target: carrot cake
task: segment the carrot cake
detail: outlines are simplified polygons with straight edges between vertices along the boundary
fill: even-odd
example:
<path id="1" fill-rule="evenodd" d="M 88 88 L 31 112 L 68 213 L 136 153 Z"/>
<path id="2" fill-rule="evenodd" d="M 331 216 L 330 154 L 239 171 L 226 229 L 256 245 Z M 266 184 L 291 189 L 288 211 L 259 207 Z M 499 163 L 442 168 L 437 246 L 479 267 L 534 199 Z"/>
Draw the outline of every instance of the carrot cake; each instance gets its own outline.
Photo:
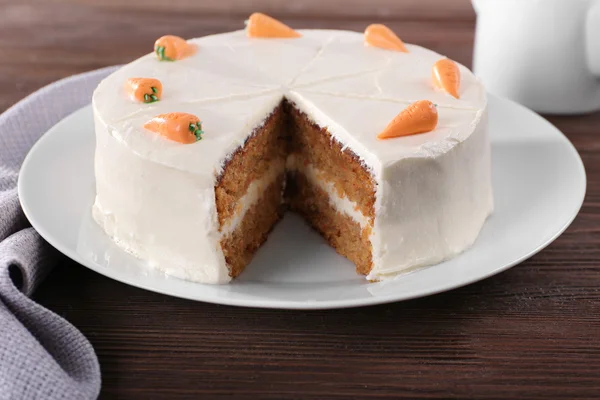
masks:
<path id="1" fill-rule="evenodd" d="M 302 215 L 336 251 L 353 262 L 358 273 L 375 282 L 415 268 L 439 263 L 460 253 L 473 244 L 493 208 L 486 96 L 483 86 L 467 68 L 425 48 L 405 43 L 384 25 L 370 25 L 363 33 L 334 30 L 294 30 L 258 12 L 252 15 L 245 30 L 186 40 L 171 35 L 157 39 L 153 52 L 119 69 L 100 83 L 93 95 L 96 141 L 95 163 L 96 197 L 92 212 L 95 220 L 120 247 L 170 275 L 200 283 L 225 284 L 242 272 L 287 209 Z"/>

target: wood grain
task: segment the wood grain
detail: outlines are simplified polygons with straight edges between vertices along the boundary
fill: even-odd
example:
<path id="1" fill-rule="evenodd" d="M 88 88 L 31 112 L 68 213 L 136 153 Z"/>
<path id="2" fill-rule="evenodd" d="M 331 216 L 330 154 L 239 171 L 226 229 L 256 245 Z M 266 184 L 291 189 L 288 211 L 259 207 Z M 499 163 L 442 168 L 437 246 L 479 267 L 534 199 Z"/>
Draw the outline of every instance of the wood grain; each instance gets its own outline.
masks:
<path id="1" fill-rule="evenodd" d="M 60 314 L 80 328 L 96 348 L 102 366 L 103 380 L 102 398 L 152 399 L 247 398 L 281 399 L 420 398 L 533 399 L 551 398 L 580 399 L 600 398 L 600 113 L 574 117 L 549 117 L 567 135 L 581 153 L 588 175 L 588 193 L 581 213 L 570 228 L 546 250 L 506 273 L 449 293 L 401 303 L 358 309 L 304 312 L 233 308 L 181 300 L 130 287 L 103 277 L 65 259 L 36 293 L 36 300 Z M 475 17 L 469 1 L 427 0 L 322 1 L 244 0 L 217 1 L 23 0 L 16 2 L 0 0 L 0 88 L 0 111 L 47 83 L 79 72 L 128 61 L 149 51 L 155 38 L 167 32 L 190 37 L 240 28 L 245 15 L 258 9 L 274 14 L 296 27 L 322 27 L 360 30 L 375 20 L 385 21 L 407 41 L 423 45 L 470 65 Z"/>
<path id="2" fill-rule="evenodd" d="M 299 1 L 279 0 L 229 0 L 225 1 L 211 0 L 206 1 L 186 0 L 173 0 L 169 1 L 159 0 L 132 1 L 126 2 L 119 0 L 88 0 L 84 2 L 80 0 L 28 0 L 28 4 L 36 4 L 73 5 L 78 6 L 84 3 L 88 6 L 106 9 L 148 12 L 171 13 L 193 13 L 206 16 L 223 16 L 245 18 L 252 12 L 259 11 L 271 14 L 278 18 L 291 19 L 315 19 L 340 20 L 357 19 L 370 21 L 375 19 L 383 21 L 389 20 L 440 19 L 474 19 L 474 11 L 469 0 L 450 1 L 444 0 L 403 0 L 399 1 L 381 0 L 303 0 Z"/>

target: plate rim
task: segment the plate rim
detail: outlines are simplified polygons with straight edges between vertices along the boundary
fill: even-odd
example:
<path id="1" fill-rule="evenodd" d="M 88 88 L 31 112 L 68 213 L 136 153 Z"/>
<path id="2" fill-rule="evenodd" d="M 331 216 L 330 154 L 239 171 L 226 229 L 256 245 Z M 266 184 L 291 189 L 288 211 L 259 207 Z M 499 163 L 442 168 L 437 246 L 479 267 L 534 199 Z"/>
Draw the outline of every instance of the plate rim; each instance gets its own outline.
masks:
<path id="1" fill-rule="evenodd" d="M 480 275 L 472 275 L 461 281 L 442 287 L 427 289 L 408 295 L 396 294 L 346 300 L 306 301 L 271 299 L 246 299 L 242 300 L 229 297 L 203 296 L 202 291 L 198 291 L 196 296 L 177 293 L 111 274 L 109 270 L 104 269 L 93 262 L 84 258 L 68 246 L 63 244 L 41 224 L 36 223 L 35 212 L 29 207 L 27 196 L 23 196 L 24 190 L 22 176 L 29 174 L 29 165 L 38 151 L 58 127 L 85 109 L 90 108 L 92 104 L 87 104 L 75 110 L 55 124 L 38 139 L 28 152 L 20 168 L 17 185 L 17 190 L 20 204 L 27 219 L 44 240 L 64 255 L 85 267 L 108 278 L 134 287 L 169 296 L 208 303 L 240 307 L 274 309 L 317 310 L 363 307 L 410 300 L 433 295 L 457 289 L 486 279 L 505 271 L 530 258 L 544 249 L 565 232 L 579 214 L 584 202 L 587 191 L 587 175 L 584 164 L 578 151 L 566 135 L 550 122 L 535 112 L 522 105 L 511 100 L 488 93 L 488 107 L 492 104 L 491 99 L 509 104 L 531 114 L 538 122 L 546 125 L 548 129 L 554 130 L 558 137 L 568 148 L 576 160 L 578 168 L 583 178 L 583 184 L 581 192 L 578 197 L 576 210 L 568 217 L 563 225 L 552 235 L 536 247 L 506 265 L 490 270 Z M 214 286 L 198 283 L 193 284 L 203 286 Z"/>

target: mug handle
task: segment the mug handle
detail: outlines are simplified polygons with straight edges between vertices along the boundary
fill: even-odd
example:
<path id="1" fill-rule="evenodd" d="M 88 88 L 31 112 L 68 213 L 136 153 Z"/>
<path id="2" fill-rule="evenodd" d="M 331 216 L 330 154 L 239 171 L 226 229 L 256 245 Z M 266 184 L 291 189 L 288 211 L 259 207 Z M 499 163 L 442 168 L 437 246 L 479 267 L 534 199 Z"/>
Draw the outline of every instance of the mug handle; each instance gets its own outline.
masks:
<path id="1" fill-rule="evenodd" d="M 591 73 L 600 78 L 600 0 L 593 0 L 590 8 L 587 13 L 586 30 L 586 49 L 588 64 Z"/>

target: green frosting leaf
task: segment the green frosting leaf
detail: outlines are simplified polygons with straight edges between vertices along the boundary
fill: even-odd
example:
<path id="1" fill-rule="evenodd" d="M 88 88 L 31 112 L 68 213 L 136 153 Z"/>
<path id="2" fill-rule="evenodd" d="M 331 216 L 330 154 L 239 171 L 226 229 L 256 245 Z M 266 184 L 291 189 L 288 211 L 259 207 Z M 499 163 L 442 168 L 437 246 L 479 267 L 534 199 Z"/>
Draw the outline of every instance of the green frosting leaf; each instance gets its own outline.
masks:
<path id="1" fill-rule="evenodd" d="M 174 61 L 174 60 L 165 56 L 165 46 L 157 46 L 155 50 L 156 53 L 160 61 Z"/>
<path id="2" fill-rule="evenodd" d="M 196 138 L 197 141 L 201 140 L 204 133 L 202 129 L 202 127 L 201 122 L 199 122 L 195 124 L 191 123 L 189 124 L 189 128 L 190 132 L 192 132 Z"/>
<path id="3" fill-rule="evenodd" d="M 159 100 L 157 96 L 153 94 L 152 95 L 148 94 L 144 94 L 144 102 L 147 103 L 151 103 L 155 102 Z"/>

